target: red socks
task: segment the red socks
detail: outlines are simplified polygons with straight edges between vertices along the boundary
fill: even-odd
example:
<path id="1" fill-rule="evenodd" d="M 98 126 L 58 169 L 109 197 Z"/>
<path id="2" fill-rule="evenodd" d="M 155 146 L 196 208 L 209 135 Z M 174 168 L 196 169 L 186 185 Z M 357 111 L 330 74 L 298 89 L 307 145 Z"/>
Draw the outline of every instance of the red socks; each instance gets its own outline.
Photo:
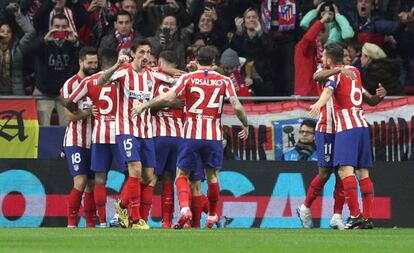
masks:
<path id="1" fill-rule="evenodd" d="M 334 214 L 342 214 L 343 206 L 345 202 L 344 189 L 343 184 L 341 179 L 337 176 L 336 179 L 336 181 L 334 193 Z"/>
<path id="2" fill-rule="evenodd" d="M 173 216 L 174 208 L 174 193 L 173 184 L 172 182 L 170 183 L 163 183 L 162 186 L 161 206 L 162 208 L 162 222 L 170 226 L 171 226 Z"/>
<path id="3" fill-rule="evenodd" d="M 209 210 L 208 215 L 212 216 L 216 215 L 217 204 L 218 202 L 220 192 L 218 183 L 209 183 L 208 186 L 208 190 L 207 195 L 209 202 Z"/>
<path id="4" fill-rule="evenodd" d="M 121 203 L 121 207 L 126 208 L 128 207 L 128 186 L 130 181 L 130 177 L 128 177 L 121 191 L 120 196 Z"/>
<path id="5" fill-rule="evenodd" d="M 143 219 L 147 222 L 150 211 L 152 204 L 153 193 L 154 187 L 148 184 L 141 183 L 141 200 L 140 213 Z"/>
<path id="6" fill-rule="evenodd" d="M 127 186 L 128 188 L 128 203 L 129 203 L 128 207 L 131 212 L 131 214 L 133 222 L 135 222 L 141 219 L 140 209 L 141 195 L 141 187 L 140 183 L 141 183 L 139 178 L 131 177 L 131 175 L 128 179 L 129 181 Z"/>
<path id="7" fill-rule="evenodd" d="M 363 217 L 366 219 L 372 218 L 372 210 L 374 195 L 374 190 L 372 181 L 371 181 L 370 177 L 366 177 L 368 178 L 361 179 L 359 182 L 362 196 L 363 212 Z"/>
<path id="8" fill-rule="evenodd" d="M 203 208 L 205 197 L 206 196 L 203 195 L 199 196 L 194 196 L 193 195 L 191 204 L 192 220 L 192 227 L 199 228 L 200 228 L 200 224 L 201 216 L 203 209 Z"/>
<path id="9" fill-rule="evenodd" d="M 99 222 L 102 223 L 106 223 L 106 206 L 107 198 L 106 189 L 105 185 L 101 184 L 95 184 L 94 189 L 94 197 L 97 210 L 99 218 Z"/>
<path id="10" fill-rule="evenodd" d="M 189 207 L 189 200 L 190 192 L 191 192 L 189 183 L 187 178 L 185 177 L 180 177 L 175 180 L 176 185 L 177 193 L 179 201 L 180 208 Z"/>
<path id="11" fill-rule="evenodd" d="M 317 197 L 321 195 L 321 192 L 325 183 L 326 182 L 323 182 L 319 176 L 316 176 L 312 181 L 308 189 L 305 201 L 304 200 L 304 205 L 308 208 L 310 208 L 313 202 Z"/>
<path id="12" fill-rule="evenodd" d="M 207 214 L 208 214 L 209 208 L 209 202 L 208 198 L 204 195 L 201 195 L 202 199 L 203 207 L 202 211 Z"/>
<path id="13" fill-rule="evenodd" d="M 344 188 L 344 195 L 349 207 L 351 216 L 356 217 L 360 214 L 359 204 L 358 202 L 357 183 L 356 179 L 354 175 L 346 177 L 342 180 Z"/>
<path id="14" fill-rule="evenodd" d="M 72 188 L 72 189 L 69 195 L 68 202 L 68 226 L 72 227 L 76 227 L 77 225 L 77 221 L 79 209 L 81 204 L 82 196 L 82 192 L 76 189 L 77 188 Z"/>
<path id="15" fill-rule="evenodd" d="M 95 205 L 94 196 L 93 192 L 85 192 L 84 205 L 84 210 L 86 222 L 86 226 L 89 228 L 93 228 L 96 227 L 96 209 Z"/>

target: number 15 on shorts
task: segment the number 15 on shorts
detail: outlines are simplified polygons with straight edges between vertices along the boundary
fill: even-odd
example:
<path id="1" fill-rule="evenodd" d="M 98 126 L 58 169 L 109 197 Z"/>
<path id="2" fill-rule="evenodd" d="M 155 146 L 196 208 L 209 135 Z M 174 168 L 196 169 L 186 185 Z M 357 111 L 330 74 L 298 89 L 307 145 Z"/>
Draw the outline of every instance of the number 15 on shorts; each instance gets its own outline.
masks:
<path id="1" fill-rule="evenodd" d="M 126 152 L 126 156 L 129 157 L 131 157 L 132 154 L 131 151 L 133 147 L 132 140 L 133 139 L 129 138 L 124 140 L 123 139 L 123 144 L 125 152 Z"/>

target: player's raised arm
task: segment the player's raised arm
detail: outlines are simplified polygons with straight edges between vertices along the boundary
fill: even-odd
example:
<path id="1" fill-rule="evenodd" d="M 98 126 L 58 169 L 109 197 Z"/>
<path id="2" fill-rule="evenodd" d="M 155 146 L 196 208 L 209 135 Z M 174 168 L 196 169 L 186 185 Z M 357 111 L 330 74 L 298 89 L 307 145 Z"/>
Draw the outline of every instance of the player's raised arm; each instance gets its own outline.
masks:
<path id="1" fill-rule="evenodd" d="M 101 76 L 98 78 L 97 83 L 98 85 L 102 86 L 108 83 L 110 80 L 112 76 L 118 69 L 120 67 L 123 65 L 128 63 L 130 59 L 129 56 L 123 55 L 121 55 L 118 59 L 118 61 Z"/>
<path id="2" fill-rule="evenodd" d="M 337 74 L 342 74 L 351 79 L 354 80 L 357 78 L 355 74 L 352 70 L 344 68 L 345 67 L 335 67 L 337 68 L 323 70 L 319 70 L 314 73 L 313 78 L 316 81 L 321 82 L 328 79 L 330 77 Z"/>
<path id="3" fill-rule="evenodd" d="M 247 116 L 244 109 L 242 105 L 238 99 L 237 96 L 231 96 L 229 99 L 230 102 L 236 114 L 236 115 L 242 124 L 243 130 L 244 131 L 239 132 L 238 136 L 243 140 L 246 140 L 248 136 L 249 132 L 249 128 L 248 123 Z"/>

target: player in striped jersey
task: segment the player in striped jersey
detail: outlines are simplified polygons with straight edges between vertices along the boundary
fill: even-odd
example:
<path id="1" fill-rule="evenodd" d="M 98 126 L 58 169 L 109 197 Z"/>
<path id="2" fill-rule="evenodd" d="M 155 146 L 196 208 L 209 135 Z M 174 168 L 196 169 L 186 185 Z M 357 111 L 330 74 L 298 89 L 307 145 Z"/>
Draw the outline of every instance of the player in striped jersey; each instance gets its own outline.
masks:
<path id="1" fill-rule="evenodd" d="M 77 102 L 73 112 L 65 108 L 65 115 L 68 122 L 65 133 L 64 140 L 64 150 L 74 185 L 69 196 L 68 205 L 68 227 L 77 227 L 78 212 L 80 207 L 83 193 L 85 190 L 84 209 L 87 227 L 96 227 L 96 210 L 93 195 L 93 180 L 87 180 L 94 178 L 90 170 L 90 152 L 92 123 L 91 114 L 91 102 L 89 98 L 83 98 Z M 66 81 L 61 90 L 61 96 L 66 100 L 69 96 L 79 85 L 82 79 L 97 72 L 98 60 L 96 49 L 89 47 L 83 47 L 79 53 L 79 69 L 78 73 Z"/>
<path id="2" fill-rule="evenodd" d="M 95 174 L 94 196 L 101 227 L 106 227 L 106 202 L 107 196 L 105 187 L 107 175 L 113 160 L 117 162 L 117 167 L 120 172 L 124 173 L 126 169 L 126 165 L 120 154 L 116 141 L 115 130 L 115 120 L 117 108 L 117 92 L 115 84 L 108 84 L 104 86 L 97 85 L 97 80 L 105 70 L 109 68 L 116 63 L 119 54 L 114 50 L 105 50 L 105 48 L 99 58 L 103 71 L 97 73 L 84 79 L 78 87 L 73 92 L 70 96 L 69 100 L 76 103 L 83 98 L 88 97 L 92 100 L 93 105 L 97 111 L 94 117 L 94 124 L 92 134 L 92 146 L 91 169 Z"/>
<path id="3" fill-rule="evenodd" d="M 316 145 L 317 143 L 319 173 L 312 181 L 307 193 L 307 196 L 304 202 L 297 210 L 299 216 L 304 227 L 308 228 L 313 226 L 310 210 L 310 207 L 315 199 L 319 196 L 325 183 L 333 171 L 334 173 L 332 151 L 334 150 L 335 130 L 334 118 L 333 97 L 331 97 L 327 104 L 321 108 L 320 116 L 316 133 L 317 137 Z M 334 213 L 330 222 L 330 227 L 341 229 L 345 228 L 342 218 L 342 211 L 345 200 L 343 194 L 343 188 L 342 181 L 337 174 L 334 195 Z M 313 75 L 318 84 L 318 91 L 321 95 L 326 82 L 328 79 L 334 81 L 338 74 L 344 75 L 352 79 L 356 79 L 354 72 L 345 66 L 339 66 L 332 69 L 320 69 Z M 380 84 L 375 96 L 362 89 L 363 101 L 372 106 L 378 105 L 386 95 L 386 91 Z"/>
<path id="4" fill-rule="evenodd" d="M 345 197 L 348 201 L 351 216 L 345 228 L 350 229 L 359 227 L 368 228 L 372 228 L 372 223 L 370 219 L 373 197 L 373 186 L 369 176 L 368 169 L 372 167 L 372 159 L 370 137 L 369 131 L 362 107 L 363 93 L 362 83 L 359 72 L 356 68 L 349 66 L 343 67 L 353 72 L 355 78 L 350 78 L 339 73 L 334 79 L 327 82 L 326 87 L 322 93 L 320 99 L 310 107 L 310 113 L 315 114 L 319 111 L 320 107 L 326 104 L 330 97 L 334 95 L 334 108 L 336 131 L 335 142 L 342 145 L 336 145 L 334 149 L 334 166 L 339 166 L 338 174 L 342 180 L 344 188 L 344 193 Z M 330 45 L 325 49 L 323 57 L 329 69 L 333 69 L 337 67 L 342 67 L 343 57 L 343 48 L 338 45 Z M 353 173 L 356 169 L 360 183 L 364 208 L 365 220 L 359 209 L 357 190 L 357 183 Z"/>
<path id="5" fill-rule="evenodd" d="M 98 80 L 98 85 L 103 85 L 108 82 L 116 82 L 118 90 L 118 107 L 116 117 L 116 132 L 119 147 L 124 158 L 128 163 L 128 168 L 129 176 L 127 182 L 128 202 L 121 200 L 120 204 L 117 208 L 123 226 L 129 226 L 129 219 L 124 215 L 127 206 L 130 213 L 132 223 L 131 227 L 138 229 L 149 229 L 149 227 L 141 215 L 141 202 L 146 203 L 146 207 L 148 211 L 152 202 L 153 184 L 155 177 L 154 173 L 155 161 L 155 153 L 152 132 L 151 115 L 149 111 L 146 111 L 136 117 L 132 117 L 131 112 L 134 104 L 139 104 L 152 99 L 154 86 L 157 79 L 161 79 L 163 82 L 170 83 L 174 82 L 174 79 L 155 73 L 147 67 L 152 48 L 147 40 L 141 40 L 132 47 L 131 55 L 133 60 L 130 64 L 124 65 L 129 61 L 128 57 L 122 56 L 119 58 L 117 63 L 101 76 Z"/>
<path id="6" fill-rule="evenodd" d="M 184 126 L 184 144 L 178 156 L 176 184 L 180 206 L 180 217 L 178 221 L 181 226 L 186 222 L 192 219 L 192 213 L 189 206 L 189 196 L 190 188 L 188 180 L 189 175 L 196 167 L 197 158 L 201 158 L 204 166 L 208 184 L 209 211 L 206 224 L 206 228 L 211 228 L 218 219 L 216 211 L 219 196 L 218 171 L 222 165 L 223 155 L 222 136 L 221 113 L 224 97 L 229 97 L 231 103 L 235 111 L 237 116 L 242 123 L 244 129 L 238 134 L 243 140 L 247 139 L 248 133 L 248 124 L 245 112 L 236 95 L 233 84 L 230 79 L 212 70 L 217 51 L 214 47 L 206 46 L 199 49 L 197 57 L 198 70 L 180 77 L 173 89 L 146 103 L 140 104 L 134 108 L 134 112 L 139 115 L 147 109 L 167 104 L 181 95 L 185 97 L 185 102 L 186 116 Z"/>

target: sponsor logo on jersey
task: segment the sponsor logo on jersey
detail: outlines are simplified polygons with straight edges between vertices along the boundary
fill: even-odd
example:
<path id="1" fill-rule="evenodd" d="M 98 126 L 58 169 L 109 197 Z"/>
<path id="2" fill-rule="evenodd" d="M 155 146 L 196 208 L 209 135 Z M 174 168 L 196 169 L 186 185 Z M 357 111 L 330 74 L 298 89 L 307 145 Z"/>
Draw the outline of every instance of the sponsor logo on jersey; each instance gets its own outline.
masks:
<path id="1" fill-rule="evenodd" d="M 129 97 L 130 99 L 145 100 L 150 100 L 151 96 L 151 92 L 141 92 L 143 91 L 139 92 L 131 91 L 129 93 Z"/>

